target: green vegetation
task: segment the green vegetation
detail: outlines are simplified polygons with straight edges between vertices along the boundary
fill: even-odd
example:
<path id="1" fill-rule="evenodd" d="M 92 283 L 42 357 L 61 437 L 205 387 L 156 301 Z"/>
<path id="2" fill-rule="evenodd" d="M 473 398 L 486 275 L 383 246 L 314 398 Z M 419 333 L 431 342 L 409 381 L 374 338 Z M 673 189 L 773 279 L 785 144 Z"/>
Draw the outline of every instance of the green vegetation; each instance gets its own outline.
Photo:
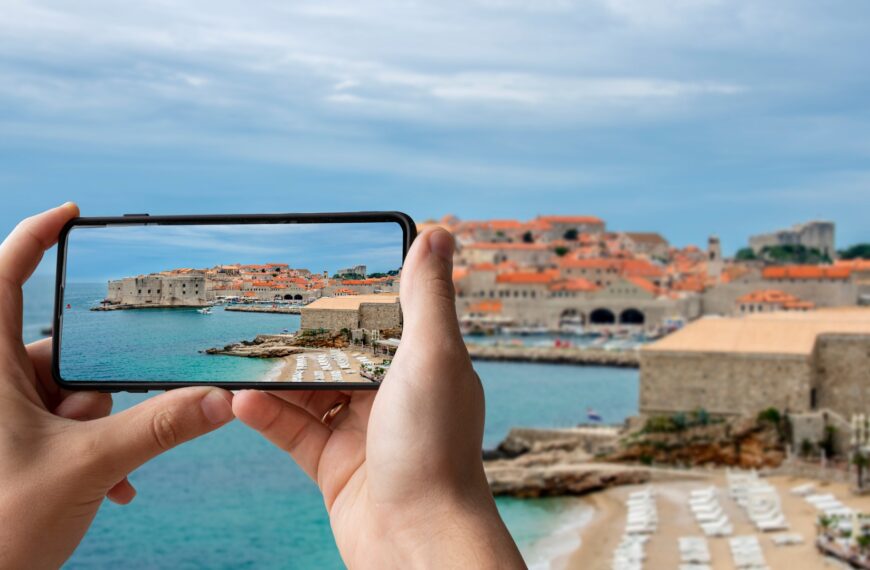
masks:
<path id="1" fill-rule="evenodd" d="M 682 432 L 690 428 L 701 426 L 707 426 L 715 423 L 719 423 L 723 420 L 712 419 L 706 409 L 701 408 L 689 414 L 680 412 L 667 416 L 653 416 L 648 419 L 642 430 L 644 433 L 675 433 Z"/>
<path id="2" fill-rule="evenodd" d="M 563 237 L 566 241 L 576 241 L 578 238 L 578 232 L 576 229 L 572 228 L 567 230 L 564 232 Z"/>
<path id="3" fill-rule="evenodd" d="M 526 231 L 523 235 L 521 240 L 525 243 L 534 243 L 534 238 L 531 232 L 532 231 Z"/>
<path id="4" fill-rule="evenodd" d="M 566 247 L 562 246 L 557 246 L 554 251 L 557 256 L 562 257 L 567 254 L 569 250 Z"/>
<path id="5" fill-rule="evenodd" d="M 809 457 L 813 454 L 814 448 L 812 442 L 805 438 L 801 441 L 800 448 L 800 455 L 805 458 Z"/>
<path id="6" fill-rule="evenodd" d="M 840 258 L 846 260 L 861 259 L 870 260 L 870 243 L 859 243 L 861 244 L 856 244 L 838 252 Z"/>
<path id="7" fill-rule="evenodd" d="M 737 251 L 736 256 L 736 260 L 741 261 L 749 261 L 758 259 L 754 251 L 750 248 L 746 247 L 741 249 Z"/>
<path id="8" fill-rule="evenodd" d="M 347 273 L 339 274 L 337 273 L 333 275 L 334 279 L 357 280 L 365 279 L 365 276 L 358 273 Z"/>
<path id="9" fill-rule="evenodd" d="M 830 257 L 820 251 L 816 248 L 808 248 L 802 245 L 779 245 L 775 246 L 767 246 L 762 249 L 758 258 L 771 262 L 787 264 L 808 264 L 831 263 Z"/>
<path id="10" fill-rule="evenodd" d="M 856 451 L 852 458 L 852 463 L 857 467 L 857 485 L 859 489 L 863 488 L 864 479 L 863 477 L 865 469 L 870 465 L 870 460 L 865 454 L 860 451 Z"/>
<path id="11" fill-rule="evenodd" d="M 779 424 L 782 418 L 780 412 L 775 408 L 771 407 L 760 412 L 757 417 L 757 422 L 768 422 L 774 424 Z"/>

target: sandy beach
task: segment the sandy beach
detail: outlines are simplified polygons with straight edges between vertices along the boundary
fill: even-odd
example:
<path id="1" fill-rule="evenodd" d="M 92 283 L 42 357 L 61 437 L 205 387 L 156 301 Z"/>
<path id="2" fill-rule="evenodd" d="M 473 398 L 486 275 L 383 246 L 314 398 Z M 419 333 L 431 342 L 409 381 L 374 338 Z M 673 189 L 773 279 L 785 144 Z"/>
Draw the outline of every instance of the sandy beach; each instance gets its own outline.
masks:
<path id="1" fill-rule="evenodd" d="M 645 568 L 677 568 L 679 564 L 678 538 L 684 536 L 704 536 L 688 508 L 689 491 L 713 485 L 718 486 L 720 503 L 734 526 L 734 535 L 757 535 L 768 567 L 772 569 L 800 570 L 822 568 L 839 568 L 838 564 L 819 555 L 814 545 L 818 511 L 801 497 L 791 494 L 789 489 L 805 483 L 813 483 L 819 492 L 833 494 L 849 507 L 862 512 L 870 512 L 870 497 L 858 497 L 850 494 L 845 484 L 827 484 L 805 479 L 786 477 L 764 478 L 778 490 L 789 529 L 784 532 L 800 534 L 804 541 L 801 545 L 775 546 L 770 537 L 779 533 L 762 533 L 756 530 L 744 511 L 728 496 L 724 472 L 712 473 L 708 482 L 672 482 L 654 483 L 650 486 L 656 491 L 659 520 L 658 530 L 651 536 L 646 548 Z M 625 502 L 629 494 L 641 487 L 618 487 L 592 495 L 587 499 L 596 511 L 593 518 L 580 532 L 581 546 L 566 559 L 552 562 L 551 568 L 594 570 L 610 569 L 613 553 L 623 534 L 626 513 Z M 727 538 L 707 538 L 713 570 L 724 570 L 734 568 Z"/>
<path id="2" fill-rule="evenodd" d="M 297 369 L 297 356 L 305 359 L 306 365 L 302 371 L 301 382 L 333 382 L 329 369 L 324 372 L 324 380 L 315 379 L 315 371 L 323 371 L 318 361 L 318 356 L 326 356 L 331 370 L 341 371 L 343 382 L 367 382 L 371 381 L 360 375 L 361 362 L 356 357 L 365 357 L 374 364 L 381 364 L 385 359 L 380 356 L 374 356 L 369 352 L 361 351 L 357 349 L 341 351 L 344 355 L 350 368 L 341 370 L 329 350 L 317 349 L 309 349 L 300 354 L 282 358 L 280 365 L 270 377 L 271 381 L 280 382 L 291 382 Z"/>

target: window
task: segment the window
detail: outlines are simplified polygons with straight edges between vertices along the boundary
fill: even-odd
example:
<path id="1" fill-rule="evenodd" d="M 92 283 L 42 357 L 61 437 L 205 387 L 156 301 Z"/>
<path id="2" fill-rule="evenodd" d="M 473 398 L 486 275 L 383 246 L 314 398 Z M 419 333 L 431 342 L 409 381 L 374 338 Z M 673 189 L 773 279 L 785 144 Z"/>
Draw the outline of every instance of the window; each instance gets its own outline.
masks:
<path id="1" fill-rule="evenodd" d="M 148 289 L 147 292 L 149 294 L 151 294 L 151 289 Z"/>
<path id="2" fill-rule="evenodd" d="M 142 294 L 142 290 L 140 288 L 138 291 L 138 294 L 142 295 L 140 294 Z"/>

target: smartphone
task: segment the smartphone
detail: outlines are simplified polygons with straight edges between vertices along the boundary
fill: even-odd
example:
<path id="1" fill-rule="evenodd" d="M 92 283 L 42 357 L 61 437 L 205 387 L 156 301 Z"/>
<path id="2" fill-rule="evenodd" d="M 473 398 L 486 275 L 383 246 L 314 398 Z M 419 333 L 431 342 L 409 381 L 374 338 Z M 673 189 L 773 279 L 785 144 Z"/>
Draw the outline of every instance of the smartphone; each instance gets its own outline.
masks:
<path id="1" fill-rule="evenodd" d="M 77 218 L 68 223 L 59 235 L 54 317 L 52 373 L 57 383 L 67 389 L 140 392 L 203 384 L 233 389 L 375 389 L 386 373 L 402 336 L 402 315 L 398 297 L 403 261 L 416 232 L 412 218 L 400 212 L 178 216 L 125 215 L 121 217 Z"/>

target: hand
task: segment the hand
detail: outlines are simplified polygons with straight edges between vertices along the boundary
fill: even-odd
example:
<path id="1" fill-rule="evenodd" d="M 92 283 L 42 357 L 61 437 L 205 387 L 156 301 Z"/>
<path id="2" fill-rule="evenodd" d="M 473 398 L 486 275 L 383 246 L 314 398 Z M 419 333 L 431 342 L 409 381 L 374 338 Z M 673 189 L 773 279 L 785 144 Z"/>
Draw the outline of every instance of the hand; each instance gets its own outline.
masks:
<path id="1" fill-rule="evenodd" d="M 484 419 L 484 395 L 461 336 L 456 315 L 452 277 L 453 240 L 447 231 L 436 230 L 420 234 L 409 252 L 401 278 L 401 300 L 405 322 L 401 345 L 378 392 L 363 391 L 239 392 L 232 401 L 235 416 L 290 454 L 322 490 L 337 545 L 345 563 L 351 568 L 415 567 L 458 568 L 519 568 L 525 565 L 499 516 L 484 473 L 481 454 Z M 349 401 L 345 411 L 326 426 L 320 419 L 338 401 Z"/>
<path id="2" fill-rule="evenodd" d="M 50 374 L 51 341 L 22 345 L 22 285 L 35 269 L 45 250 L 56 242 L 61 227 L 78 213 L 78 208 L 70 203 L 22 221 L 0 246 L 0 425 L 0 568 L 57 568 L 72 554 L 90 525 L 104 497 L 126 504 L 136 493 L 125 477 L 151 458 L 183 442 L 213 430 L 232 419 L 231 393 L 213 388 L 186 388 L 160 395 L 111 417 L 112 400 L 109 394 L 65 391 L 57 387 Z"/>

